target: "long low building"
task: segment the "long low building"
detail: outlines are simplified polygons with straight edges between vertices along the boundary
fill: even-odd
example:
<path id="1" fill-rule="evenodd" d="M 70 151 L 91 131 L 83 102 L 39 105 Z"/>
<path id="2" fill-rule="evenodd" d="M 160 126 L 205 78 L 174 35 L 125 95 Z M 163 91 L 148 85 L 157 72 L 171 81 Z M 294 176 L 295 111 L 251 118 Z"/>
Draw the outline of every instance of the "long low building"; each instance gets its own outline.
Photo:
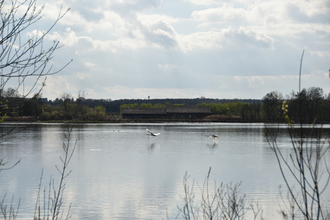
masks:
<path id="1" fill-rule="evenodd" d="M 164 108 L 123 108 L 122 111 L 122 118 L 131 119 L 196 119 L 203 118 L 212 114 L 211 110 L 209 106 L 167 106 Z"/>

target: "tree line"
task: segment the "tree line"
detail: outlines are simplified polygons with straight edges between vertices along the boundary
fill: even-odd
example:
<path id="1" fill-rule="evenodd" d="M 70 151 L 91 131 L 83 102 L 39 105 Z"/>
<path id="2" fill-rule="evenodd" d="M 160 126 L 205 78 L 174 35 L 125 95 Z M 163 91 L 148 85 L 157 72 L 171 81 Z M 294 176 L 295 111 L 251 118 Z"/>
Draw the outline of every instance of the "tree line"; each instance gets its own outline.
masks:
<path id="1" fill-rule="evenodd" d="M 8 91 L 0 92 L 1 99 L 5 101 L 1 104 L 2 108 L 0 112 L 0 116 L 4 121 L 5 119 L 31 117 L 36 120 L 46 121 L 67 120 L 72 120 L 76 119 L 86 121 L 93 120 L 91 121 L 100 120 L 98 121 L 106 120 L 109 116 L 109 114 L 106 114 L 106 110 L 104 106 L 98 106 L 90 107 L 84 104 L 83 98 L 79 98 L 75 100 L 68 94 L 63 94 L 61 98 L 57 100 L 55 104 L 49 104 L 47 99 L 43 98 L 41 93 L 37 93 L 31 98 L 22 98 L 17 91 L 9 87 Z"/>
<path id="2" fill-rule="evenodd" d="M 240 100 L 236 99 L 232 100 L 206 99 L 207 98 L 189 99 L 180 99 L 130 100 L 126 99 L 120 100 L 100 100 L 86 99 L 79 94 L 76 100 L 69 94 L 64 93 L 61 98 L 58 98 L 53 101 L 43 98 L 40 93 L 35 94 L 32 98 L 22 98 L 16 90 L 10 88 L 5 91 L 0 91 L 1 99 L 6 103 L 2 103 L 2 107 L 0 115 L 2 117 L 13 116 L 11 117 L 28 116 L 44 121 L 55 120 L 99 120 L 101 121 L 120 117 L 120 113 L 123 108 L 163 108 L 168 105 L 181 106 L 187 106 L 193 104 L 199 106 L 210 106 L 211 111 L 215 115 L 233 116 L 240 117 L 242 121 L 252 121 L 283 122 L 283 116 L 282 103 L 286 100 L 287 110 L 287 115 L 294 121 L 302 121 L 310 123 L 314 122 L 316 116 L 316 122 L 330 122 L 330 94 L 324 95 L 322 88 L 316 87 L 311 87 L 300 92 L 292 92 L 284 97 L 280 92 L 276 91 L 269 92 L 260 100 Z"/>
<path id="3" fill-rule="evenodd" d="M 305 123 L 322 122 L 330 122 L 330 94 L 324 95 L 322 88 L 316 87 L 311 87 L 307 89 L 304 89 L 300 92 L 292 92 L 284 98 L 282 94 L 278 92 L 271 92 L 263 97 L 263 104 L 264 120 L 269 121 L 276 121 L 283 120 L 284 116 L 283 105 L 282 107 L 283 101 L 286 101 L 287 112 L 286 113 L 290 119 L 294 122 L 301 121 Z"/>
<path id="4" fill-rule="evenodd" d="M 284 101 L 285 101 L 287 108 L 286 114 L 292 121 L 308 123 L 314 123 L 312 122 L 322 123 L 330 121 L 330 94 L 325 95 L 322 88 L 318 87 L 310 87 L 309 89 L 304 89 L 300 92 L 296 92 L 292 91 L 291 94 L 284 96 L 278 91 L 273 91 L 267 94 L 262 98 L 262 102 L 246 103 L 241 102 L 221 103 L 203 103 L 202 105 L 210 106 L 213 114 L 232 116 L 239 116 L 244 120 L 253 121 L 276 122 L 284 122 L 284 112 L 282 106 Z"/>

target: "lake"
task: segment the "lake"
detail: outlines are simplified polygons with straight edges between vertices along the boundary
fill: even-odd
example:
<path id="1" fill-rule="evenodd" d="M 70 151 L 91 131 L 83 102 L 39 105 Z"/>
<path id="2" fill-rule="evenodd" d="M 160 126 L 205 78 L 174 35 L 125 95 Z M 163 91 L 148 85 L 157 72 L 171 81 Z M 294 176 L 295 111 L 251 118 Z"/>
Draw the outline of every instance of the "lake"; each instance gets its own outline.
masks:
<path id="1" fill-rule="evenodd" d="M 264 124 L 222 123 L 178 123 L 144 124 L 75 124 L 71 133 L 70 146 L 77 144 L 68 169 L 72 171 L 65 181 L 66 185 L 63 208 L 68 211 L 68 205 L 72 202 L 71 219 L 167 219 L 174 219 L 178 213 L 177 205 L 182 207 L 183 203 L 182 196 L 184 195 L 183 178 L 186 172 L 189 176 L 189 181 L 194 183 L 197 205 L 201 188 L 211 166 L 210 182 L 213 187 L 215 181 L 217 185 L 241 182 L 240 188 L 240 195 L 246 195 L 249 201 L 253 200 L 258 202 L 264 209 L 264 216 L 269 219 L 280 219 L 280 211 L 279 186 L 284 184 L 274 153 L 270 148 L 264 134 Z M 59 183 L 60 176 L 55 166 L 61 167 L 62 145 L 67 140 L 63 137 L 71 125 L 61 124 L 1 124 L 2 135 L 15 126 L 15 130 L 9 135 L 5 135 L 0 144 L 1 158 L 5 158 L 9 166 L 20 160 L 19 164 L 12 169 L 0 172 L 0 194 L 2 198 L 6 193 L 6 203 L 10 204 L 13 195 L 14 206 L 21 200 L 17 219 L 32 219 L 35 207 L 42 170 L 43 170 L 42 189 L 47 188 L 51 177 L 55 179 L 55 186 Z M 287 133 L 285 126 L 279 126 L 278 142 L 285 155 L 292 153 L 290 138 Z M 211 133 L 215 133 L 219 137 L 214 144 L 212 139 L 205 136 Z M 145 128 L 161 135 L 156 137 L 149 135 Z M 330 135 L 330 126 L 325 126 L 324 135 Z M 330 189 L 325 192 L 326 197 L 330 199 Z M 326 200 L 326 206 L 330 208 L 330 201 Z M 328 151 L 326 157 L 330 158 Z"/>

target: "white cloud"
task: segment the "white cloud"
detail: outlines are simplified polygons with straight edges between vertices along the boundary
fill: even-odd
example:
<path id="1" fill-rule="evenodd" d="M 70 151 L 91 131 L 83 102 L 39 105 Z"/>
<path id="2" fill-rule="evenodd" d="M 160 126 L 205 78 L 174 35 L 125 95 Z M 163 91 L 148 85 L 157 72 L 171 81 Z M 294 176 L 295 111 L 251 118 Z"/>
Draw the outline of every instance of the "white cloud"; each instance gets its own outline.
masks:
<path id="1" fill-rule="evenodd" d="M 294 0 L 289 2 L 284 0 L 254 1 L 205 0 L 167 1 L 156 0 L 120 1 L 58 0 L 52 2 L 46 1 L 44 22 L 34 26 L 34 30 L 44 31 L 57 16 L 61 5 L 72 8 L 47 37 L 48 40 L 58 39 L 64 46 L 60 51 L 60 57 L 55 53 L 52 61 L 55 66 L 63 66 L 62 61 L 74 59 L 73 63 L 60 73 L 58 86 L 49 85 L 49 96 L 56 95 L 55 89 L 68 93 L 77 94 L 78 90 L 89 91 L 90 97 L 97 98 L 135 98 L 151 96 L 191 97 L 210 96 L 222 98 L 259 98 L 272 90 L 278 90 L 286 94 L 297 82 L 294 74 L 298 73 L 301 51 L 305 48 L 304 67 L 304 79 L 310 78 L 306 85 L 327 87 L 324 75 L 312 75 L 318 73 L 328 74 L 330 50 L 328 41 L 330 34 L 330 23 L 327 19 L 329 14 L 330 4 L 324 0 L 306 1 Z"/>
<path id="2" fill-rule="evenodd" d="M 162 2 L 162 0 L 144 0 L 128 1 L 116 0 L 110 2 L 111 9 L 124 16 L 127 16 L 129 13 L 134 12 L 144 11 L 148 9 L 156 8 L 160 6 Z"/>
<path id="3" fill-rule="evenodd" d="M 321 57 L 326 57 L 330 58 L 330 51 L 310 51 L 311 54 L 314 55 Z"/>
<path id="4" fill-rule="evenodd" d="M 151 21 L 162 21 L 168 24 L 172 24 L 180 22 L 180 21 L 184 19 L 179 18 L 175 18 L 171 16 L 160 14 L 146 14 L 138 13 L 137 16 L 138 20 L 140 20 L 143 24 L 147 23 Z"/>
<path id="5" fill-rule="evenodd" d="M 94 67 L 97 66 L 93 63 L 89 62 L 85 62 L 85 66 L 88 67 Z"/>
<path id="6" fill-rule="evenodd" d="M 75 86 L 64 76 L 61 76 L 57 75 L 55 76 L 51 76 L 47 77 L 46 84 L 41 93 L 43 94 L 43 97 L 48 97 L 46 98 L 53 99 L 60 98 L 63 93 L 74 94 L 78 93 L 77 92 L 77 90 Z"/>
<path id="7" fill-rule="evenodd" d="M 198 32 L 184 36 L 182 34 L 179 39 L 179 44 L 181 49 L 185 52 L 190 51 L 196 49 L 215 49 L 220 48 L 222 47 L 220 43 L 221 37 L 222 37 L 221 33 L 213 31 L 208 31 L 210 32 Z"/>
<path id="8" fill-rule="evenodd" d="M 288 95 L 293 91 L 298 92 L 298 75 L 261 76 L 220 76 L 222 75 L 211 78 L 214 83 L 207 83 L 208 87 L 182 88 L 157 88 L 131 87 L 122 85 L 114 86 L 105 86 L 103 88 L 108 96 L 102 98 L 120 99 L 129 98 L 137 98 L 141 99 L 149 97 L 153 98 L 174 98 L 178 97 L 195 98 L 202 96 L 213 98 L 243 98 L 247 99 L 251 98 L 260 99 L 268 93 L 272 91 L 279 91 L 284 95 Z M 324 93 L 326 94 L 330 92 L 330 87 L 328 84 L 328 74 L 324 72 L 317 72 L 319 73 L 307 74 L 302 75 L 302 84 L 303 88 L 316 87 L 320 87 L 324 89 Z M 199 83 L 204 83 L 201 79 Z"/>
<path id="9" fill-rule="evenodd" d="M 227 29 L 223 32 L 227 42 L 230 42 L 231 46 L 238 44 L 238 46 L 247 45 L 253 45 L 257 47 L 266 48 L 272 48 L 273 39 L 269 36 L 263 34 L 259 34 L 253 31 L 247 29 L 243 27 L 241 27 L 237 30 L 238 29 L 229 28 Z"/>
<path id="10" fill-rule="evenodd" d="M 247 22 L 250 18 L 248 13 L 245 9 L 239 8 L 234 8 L 230 6 L 228 7 L 211 8 L 200 11 L 194 11 L 191 15 L 192 18 L 199 21 L 206 22 L 206 24 L 213 23 L 225 23 L 236 22 L 234 23 L 243 22 Z"/>
<path id="11" fill-rule="evenodd" d="M 230 47 L 237 48 L 248 46 L 263 48 L 273 48 L 273 39 L 269 36 L 263 34 L 259 34 L 253 31 L 245 29 L 243 26 L 238 29 L 230 27 L 219 31 L 199 32 L 185 36 L 181 36 L 180 41 L 180 46 L 184 52 L 196 49 L 205 49 L 214 50 L 226 47 Z"/>
<path id="12" fill-rule="evenodd" d="M 53 32 L 52 34 L 49 34 L 45 37 L 48 39 L 53 40 L 57 40 L 61 42 L 61 44 L 63 44 L 69 47 L 76 45 L 81 37 L 78 37 L 75 32 L 70 29 L 72 28 L 67 28 L 65 33 L 61 34 L 57 32 Z"/>
<path id="13" fill-rule="evenodd" d="M 184 97 L 188 97 L 192 98 L 199 97 L 197 90 L 191 89 L 171 89 L 149 88 L 144 88 L 120 86 L 116 86 L 114 87 L 110 87 L 106 88 L 106 87 L 103 89 L 115 99 L 120 99 L 119 97 L 124 98 L 122 97 L 132 98 L 134 93 L 134 97 L 144 98 L 148 98 L 148 96 L 153 99 L 159 98 L 163 98 Z"/>
<path id="14" fill-rule="evenodd" d="M 151 22 L 147 24 L 144 24 L 144 26 L 141 26 L 141 31 L 146 41 L 166 48 L 172 48 L 176 46 L 177 44 L 176 39 L 176 35 L 175 31 L 171 25 L 162 21 L 157 21 L 155 22 Z"/>
<path id="15" fill-rule="evenodd" d="M 88 74 L 85 74 L 81 73 L 77 72 L 79 73 L 76 73 L 76 78 L 82 80 L 89 78 L 90 78 L 92 77 Z"/>
<path id="16" fill-rule="evenodd" d="M 158 65 L 159 69 L 168 70 L 178 69 L 180 67 L 178 65 L 168 64 L 162 64 L 164 65 L 160 64 Z"/>
<path id="17" fill-rule="evenodd" d="M 320 22 L 321 23 L 325 23 L 329 24 L 330 14 L 329 16 L 330 10 L 330 6 L 328 2 L 326 1 L 321 1 L 319 0 L 317 1 L 306 2 L 302 1 L 303 2 L 288 3 L 287 8 L 287 12 L 291 18 L 292 18 L 300 22 L 307 22 L 316 23 Z"/>
<path id="18" fill-rule="evenodd" d="M 114 86 L 112 87 L 103 87 L 103 88 L 109 95 L 110 93 L 113 98 L 115 96 L 120 97 L 124 97 L 129 96 L 129 95 L 131 88 L 124 86 Z"/>
<path id="19" fill-rule="evenodd" d="M 231 0 L 186 0 L 184 1 L 190 2 L 196 5 L 207 5 L 205 6 L 214 5 L 222 4 L 223 2 L 227 2 Z M 238 0 L 234 1 L 232 0 L 232 2 L 238 2 Z"/>

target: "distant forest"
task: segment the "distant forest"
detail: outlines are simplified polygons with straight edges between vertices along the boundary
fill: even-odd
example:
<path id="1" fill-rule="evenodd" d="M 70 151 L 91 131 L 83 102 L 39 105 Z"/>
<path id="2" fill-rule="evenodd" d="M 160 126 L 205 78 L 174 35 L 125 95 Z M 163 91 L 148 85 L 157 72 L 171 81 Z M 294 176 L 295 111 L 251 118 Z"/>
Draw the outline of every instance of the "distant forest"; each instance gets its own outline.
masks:
<path id="1" fill-rule="evenodd" d="M 37 120 L 47 121 L 56 120 L 79 120 L 86 121 L 90 120 L 94 121 L 99 120 L 99 121 L 116 120 L 120 119 L 120 113 L 122 108 L 132 108 L 136 107 L 147 108 L 157 108 L 169 105 L 198 106 L 210 106 L 211 110 L 214 115 L 221 115 L 230 117 L 234 116 L 242 121 L 254 121 L 258 122 L 265 121 L 282 121 L 284 117 L 282 106 L 284 100 L 286 103 L 288 112 L 287 114 L 291 120 L 296 121 L 300 120 L 301 114 L 303 121 L 311 123 L 315 121 L 315 117 L 317 122 L 330 122 L 330 94 L 324 96 L 322 88 L 316 87 L 312 87 L 299 92 L 293 92 L 289 95 L 283 96 L 280 92 L 274 91 L 267 94 L 261 99 L 212 99 L 203 97 L 192 99 L 123 99 L 119 100 L 103 99 L 86 99 L 80 95 L 76 100 L 70 94 L 63 94 L 61 98 L 50 100 L 46 98 L 42 98 L 41 94 L 36 94 L 33 98 L 27 99 L 22 99 L 15 89 L 9 89 L 1 93 L 2 100 L 6 100 L 6 108 L 1 110 L 0 114 L 4 120 L 17 117 L 31 117 Z"/>

